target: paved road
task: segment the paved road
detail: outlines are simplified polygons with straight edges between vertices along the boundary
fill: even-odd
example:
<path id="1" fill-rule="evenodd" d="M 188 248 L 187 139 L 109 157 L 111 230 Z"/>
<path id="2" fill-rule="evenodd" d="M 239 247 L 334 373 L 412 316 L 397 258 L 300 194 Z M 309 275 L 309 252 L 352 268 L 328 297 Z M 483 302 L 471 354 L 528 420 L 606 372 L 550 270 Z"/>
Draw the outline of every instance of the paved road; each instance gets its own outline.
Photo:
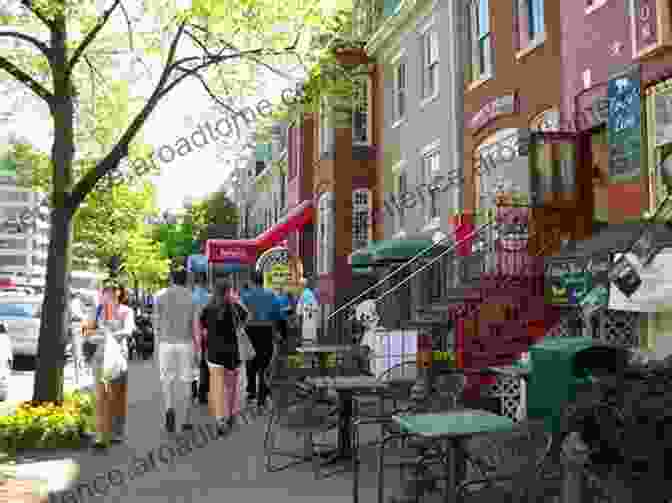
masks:
<path id="1" fill-rule="evenodd" d="M 168 446 L 161 449 L 162 445 L 175 445 L 175 440 L 163 432 L 160 408 L 160 397 L 158 376 L 151 362 L 132 363 L 129 379 L 129 417 L 128 442 L 122 446 L 114 446 L 107 455 L 95 454 L 89 451 L 50 453 L 52 459 L 71 457 L 80 464 L 80 484 L 88 483 L 91 488 L 95 478 L 117 468 L 121 473 L 114 472 L 111 479 L 116 485 L 121 476 L 125 482 L 114 488 L 100 476 L 97 480 L 99 489 L 108 493 L 103 495 L 90 494 L 86 486 L 80 485 L 79 491 L 83 496 L 76 500 L 71 497 L 51 497 L 50 502 L 71 501 L 98 501 L 162 503 L 255 503 L 274 502 L 313 503 L 318 500 L 327 503 L 343 503 L 351 501 L 351 480 L 349 475 L 340 475 L 318 481 L 314 480 L 308 464 L 277 473 L 265 473 L 263 452 L 264 420 L 260 418 L 248 425 L 242 425 L 229 436 L 221 439 L 198 440 L 190 453 L 178 453 L 171 464 Z M 374 476 L 370 473 L 364 475 L 361 502 L 366 503 L 375 501 Z M 196 422 L 202 429 L 211 422 L 204 407 L 196 410 Z M 144 466 L 138 459 L 150 459 L 150 452 L 154 452 L 152 470 L 140 475 L 133 475 Z M 363 470 L 372 472 L 375 465 L 375 453 L 371 453 Z M 296 445 L 297 439 L 284 439 Z M 391 481 L 399 477 L 390 476 Z"/>

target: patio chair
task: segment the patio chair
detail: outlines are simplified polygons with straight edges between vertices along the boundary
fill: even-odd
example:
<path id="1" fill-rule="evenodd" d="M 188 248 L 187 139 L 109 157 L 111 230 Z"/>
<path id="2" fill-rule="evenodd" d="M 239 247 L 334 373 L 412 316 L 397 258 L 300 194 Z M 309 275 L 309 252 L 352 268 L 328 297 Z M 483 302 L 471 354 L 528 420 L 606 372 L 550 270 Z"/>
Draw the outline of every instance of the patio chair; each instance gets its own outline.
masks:
<path id="1" fill-rule="evenodd" d="M 551 440 L 543 420 L 534 420 L 526 419 L 516 424 L 516 428 L 511 431 L 473 437 L 463 443 L 463 448 L 482 476 L 471 478 L 461 484 L 458 489 L 461 502 L 478 501 L 504 501 L 532 503 L 552 501 L 560 495 L 561 478 L 558 473 L 547 472 L 546 462 Z"/>
<path id="2" fill-rule="evenodd" d="M 315 437 L 336 429 L 338 425 L 338 411 L 333 402 L 325 399 L 303 379 L 308 376 L 316 374 L 312 371 L 320 369 L 290 369 L 287 364 L 287 357 L 277 350 L 273 357 L 268 373 L 271 395 L 271 409 L 268 416 L 264 441 L 265 467 L 268 472 L 276 472 L 311 461 L 315 480 L 322 478 L 322 456 L 315 448 L 325 446 L 314 441 Z M 304 439 L 303 452 L 281 450 L 276 446 L 278 434 L 283 431 Z M 279 457 L 291 460 L 282 464 L 275 464 L 274 460 Z"/>

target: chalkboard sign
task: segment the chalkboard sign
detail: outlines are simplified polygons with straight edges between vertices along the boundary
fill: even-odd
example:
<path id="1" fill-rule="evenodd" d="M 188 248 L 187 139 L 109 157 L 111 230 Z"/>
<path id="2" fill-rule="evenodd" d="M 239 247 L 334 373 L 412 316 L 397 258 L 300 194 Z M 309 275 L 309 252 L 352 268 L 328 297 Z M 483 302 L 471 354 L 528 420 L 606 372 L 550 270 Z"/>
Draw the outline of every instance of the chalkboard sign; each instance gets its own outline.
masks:
<path id="1" fill-rule="evenodd" d="M 608 127 L 609 149 L 609 170 L 611 182 L 634 182 L 641 176 L 641 82 L 639 65 L 634 65 L 627 70 L 611 77 L 608 83 Z"/>

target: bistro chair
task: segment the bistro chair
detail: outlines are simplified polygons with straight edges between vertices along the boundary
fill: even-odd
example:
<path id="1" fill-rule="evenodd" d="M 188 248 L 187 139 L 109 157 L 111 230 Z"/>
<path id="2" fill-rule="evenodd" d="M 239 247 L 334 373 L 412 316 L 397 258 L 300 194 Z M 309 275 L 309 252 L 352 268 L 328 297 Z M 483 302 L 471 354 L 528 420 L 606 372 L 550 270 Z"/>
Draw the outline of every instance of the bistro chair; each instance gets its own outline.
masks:
<path id="1" fill-rule="evenodd" d="M 334 430 L 338 427 L 337 409 L 332 401 L 326 399 L 305 381 L 305 377 L 316 375 L 316 369 L 289 368 L 286 355 L 281 349 L 275 351 L 268 373 L 271 395 L 271 409 L 268 416 L 264 442 L 265 465 L 267 472 L 276 472 L 308 462 L 312 463 L 313 473 L 316 480 L 324 476 L 321 470 L 323 459 L 317 447 L 335 447 L 316 443 L 314 438 Z M 303 452 L 282 450 L 277 446 L 278 438 L 282 432 L 293 433 L 295 438 L 299 437 L 303 439 Z M 282 464 L 276 464 L 275 460 L 279 457 L 291 460 Z"/>
<path id="2" fill-rule="evenodd" d="M 516 424 L 515 430 L 489 434 L 471 438 L 464 443 L 463 447 L 472 463 L 478 468 L 479 476 L 469 478 L 458 487 L 459 502 L 477 501 L 506 501 L 531 503 L 552 501 L 560 495 L 560 478 L 558 473 L 550 473 L 546 471 L 547 467 L 546 460 L 551 440 L 543 420 L 534 420 L 526 419 Z"/>

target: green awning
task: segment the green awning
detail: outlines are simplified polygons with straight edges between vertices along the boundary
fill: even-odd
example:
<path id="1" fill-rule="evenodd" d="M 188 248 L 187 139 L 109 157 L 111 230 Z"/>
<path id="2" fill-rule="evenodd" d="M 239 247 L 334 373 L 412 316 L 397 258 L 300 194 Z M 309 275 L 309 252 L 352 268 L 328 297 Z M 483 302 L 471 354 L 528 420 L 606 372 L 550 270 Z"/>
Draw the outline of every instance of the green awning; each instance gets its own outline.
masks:
<path id="1" fill-rule="evenodd" d="M 433 246 L 432 239 L 390 239 L 372 243 L 368 246 L 352 253 L 348 258 L 349 264 L 354 268 L 362 268 L 385 265 L 393 263 L 403 263 L 414 257 L 424 250 L 427 250 Z M 418 258 L 428 258 L 434 256 L 441 247 L 438 246 L 431 250 Z"/>

